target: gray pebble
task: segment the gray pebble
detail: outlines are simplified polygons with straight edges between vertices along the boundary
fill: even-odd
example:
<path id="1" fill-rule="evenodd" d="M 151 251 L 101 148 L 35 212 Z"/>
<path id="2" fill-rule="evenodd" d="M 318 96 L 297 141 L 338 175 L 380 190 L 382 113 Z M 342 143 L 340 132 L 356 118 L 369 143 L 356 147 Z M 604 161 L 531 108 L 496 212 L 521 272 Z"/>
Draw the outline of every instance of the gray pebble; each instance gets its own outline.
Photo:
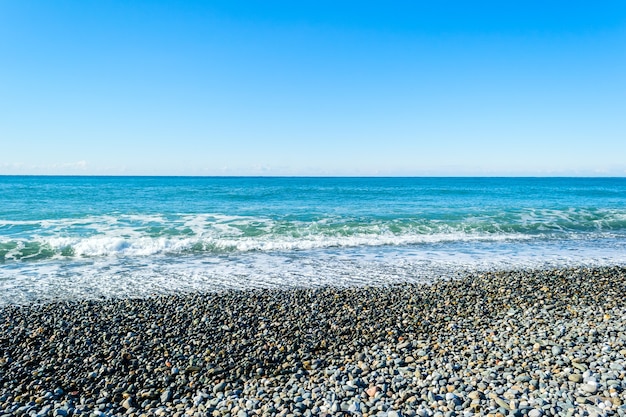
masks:
<path id="1" fill-rule="evenodd" d="M 626 386 L 622 381 L 626 356 L 626 273 L 623 267 L 566 270 L 491 272 L 421 285 L 388 287 L 231 291 L 215 294 L 190 294 L 131 300 L 80 301 L 0 308 L 0 416 L 50 414 L 55 407 L 73 415 L 157 415 L 161 416 L 208 415 L 217 417 L 261 415 L 304 416 L 345 413 L 391 416 L 469 416 L 475 413 L 539 417 L 545 414 L 573 415 L 579 408 L 615 415 L 625 414 Z"/>

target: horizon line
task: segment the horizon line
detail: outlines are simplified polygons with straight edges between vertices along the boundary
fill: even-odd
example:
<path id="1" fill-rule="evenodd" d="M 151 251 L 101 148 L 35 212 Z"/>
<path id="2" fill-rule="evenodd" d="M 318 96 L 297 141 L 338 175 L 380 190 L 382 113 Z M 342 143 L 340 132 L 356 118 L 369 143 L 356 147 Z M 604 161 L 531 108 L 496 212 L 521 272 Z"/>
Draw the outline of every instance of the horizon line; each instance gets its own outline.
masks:
<path id="1" fill-rule="evenodd" d="M 590 179 L 594 178 L 615 179 L 626 179 L 626 175 L 619 176 L 613 175 L 525 175 L 466 175 L 462 174 L 438 175 L 187 175 L 183 174 L 179 175 L 155 174 L 52 174 L 0 174 L 0 177 L 48 177 L 103 178 L 534 178 L 538 179 L 545 178 L 571 178 Z"/>

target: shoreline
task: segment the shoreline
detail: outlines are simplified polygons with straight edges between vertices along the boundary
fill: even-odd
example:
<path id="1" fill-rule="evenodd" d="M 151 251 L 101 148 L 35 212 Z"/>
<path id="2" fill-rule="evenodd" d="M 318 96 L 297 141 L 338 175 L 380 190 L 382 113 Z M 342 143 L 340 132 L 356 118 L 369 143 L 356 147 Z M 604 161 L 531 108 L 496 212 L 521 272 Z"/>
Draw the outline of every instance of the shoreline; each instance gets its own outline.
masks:
<path id="1" fill-rule="evenodd" d="M 0 307 L 0 416 L 6 415 L 203 415 L 220 416 L 285 415 L 339 415 L 343 413 L 366 416 L 457 415 L 626 415 L 626 267 L 607 267 L 525 271 L 487 272 L 425 284 L 396 285 L 381 287 L 328 287 L 305 289 L 234 291 L 98 301 L 76 301 Z"/>

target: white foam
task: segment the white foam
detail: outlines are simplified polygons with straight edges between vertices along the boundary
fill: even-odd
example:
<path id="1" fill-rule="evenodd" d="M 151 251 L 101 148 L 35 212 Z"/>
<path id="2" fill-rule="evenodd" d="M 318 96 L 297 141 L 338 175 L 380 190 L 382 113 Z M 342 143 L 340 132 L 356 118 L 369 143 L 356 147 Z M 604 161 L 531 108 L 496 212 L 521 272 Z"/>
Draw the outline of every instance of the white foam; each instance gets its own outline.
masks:
<path id="1" fill-rule="evenodd" d="M 83 238 L 53 237 L 47 238 L 41 237 L 34 241 L 42 248 L 49 247 L 57 253 L 53 258 L 108 257 L 123 257 L 146 256 L 161 254 L 181 254 L 198 251 L 221 253 L 226 252 L 250 252 L 297 251 L 330 248 L 347 248 L 377 246 L 395 246 L 452 242 L 495 242 L 528 240 L 532 237 L 520 234 L 481 234 L 443 233 L 430 235 L 416 234 L 401 235 L 385 234 L 365 234 L 349 236 L 328 236 L 312 234 L 300 237 L 266 235 L 258 237 L 238 237 L 231 233 L 226 237 L 215 237 L 211 236 L 186 238 L 176 237 L 158 237 L 154 238 L 142 236 L 117 236 L 121 232 L 111 236 L 97 235 Z M 18 259 L 20 251 L 25 247 L 26 241 L 17 240 L 17 247 L 5 255 L 6 259 Z"/>
<path id="2" fill-rule="evenodd" d="M 192 291 L 220 291 L 230 289 L 269 288 L 370 285 L 389 285 L 403 283 L 426 282 L 438 276 L 454 277 L 462 272 L 502 269 L 567 267 L 572 266 L 626 265 L 626 241 L 608 240 L 589 247 L 585 242 L 485 242 L 460 242 L 419 246 L 379 246 L 293 251 L 232 253 L 227 255 L 204 254 L 170 256 L 81 258 L 74 260 L 51 260 L 35 262 L 7 263 L 0 266 L 0 305 L 31 302 L 37 300 L 114 297 L 136 297 Z"/>
<path id="3" fill-rule="evenodd" d="M 315 249 L 418 245 L 461 242 L 498 242 L 567 239 L 600 239 L 625 233 L 620 225 L 615 233 L 610 223 L 626 222 L 626 214 L 615 210 L 604 210 L 602 216 L 582 210 L 522 209 L 513 215 L 516 220 L 502 224 L 491 221 L 489 216 L 465 217 L 457 221 L 421 220 L 408 221 L 404 219 L 360 221 L 331 216 L 309 221 L 283 220 L 254 216 L 229 216 L 217 214 L 178 214 L 166 217 L 162 215 L 105 215 L 74 219 L 1 222 L 7 229 L 0 238 L 0 244 L 10 242 L 17 243 L 17 248 L 9 250 L 4 257 L 8 261 L 22 259 L 20 249 L 39 245 L 43 257 L 51 256 L 45 249 L 52 249 L 54 258 L 62 259 L 73 258 L 152 256 L 162 254 L 183 254 L 193 252 L 223 253 L 240 252 L 307 251 Z M 598 217 L 596 230 L 592 232 L 563 231 L 562 219 L 571 219 L 575 222 L 582 216 Z M 533 233 L 513 231 L 509 223 L 524 227 L 536 226 Z M 492 214 L 503 222 L 504 214 Z M 18 226 L 34 226 L 25 230 Z"/>

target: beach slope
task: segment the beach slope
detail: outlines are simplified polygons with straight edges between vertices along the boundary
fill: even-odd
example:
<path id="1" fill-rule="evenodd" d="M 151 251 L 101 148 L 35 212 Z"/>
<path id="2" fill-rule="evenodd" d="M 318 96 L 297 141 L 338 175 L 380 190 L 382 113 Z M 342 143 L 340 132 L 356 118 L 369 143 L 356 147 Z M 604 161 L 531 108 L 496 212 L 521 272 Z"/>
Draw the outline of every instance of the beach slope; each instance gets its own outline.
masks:
<path id="1" fill-rule="evenodd" d="M 80 301 L 0 308 L 0 415 L 196 415 L 200 416 L 317 415 L 409 416 L 414 415 L 626 415 L 626 268 L 619 267 L 471 274 L 456 280 L 441 280 L 431 285 L 242 291 L 99 301 Z"/>

